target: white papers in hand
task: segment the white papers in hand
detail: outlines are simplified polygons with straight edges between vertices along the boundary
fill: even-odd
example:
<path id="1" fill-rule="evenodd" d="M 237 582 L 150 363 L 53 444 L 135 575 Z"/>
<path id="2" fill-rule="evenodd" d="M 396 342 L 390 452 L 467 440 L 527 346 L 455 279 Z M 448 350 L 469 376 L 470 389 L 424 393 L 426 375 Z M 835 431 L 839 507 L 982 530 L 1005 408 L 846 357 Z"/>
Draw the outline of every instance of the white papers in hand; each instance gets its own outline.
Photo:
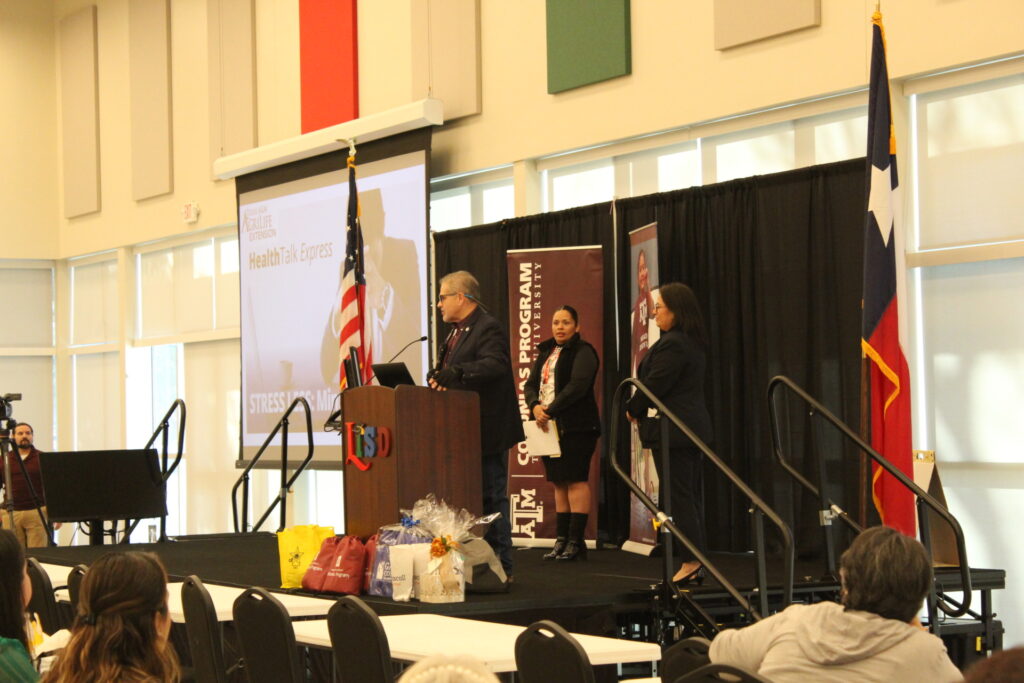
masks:
<path id="1" fill-rule="evenodd" d="M 560 457 L 560 449 L 555 420 L 550 420 L 547 424 L 547 431 L 542 430 L 535 420 L 524 422 L 527 449 L 530 456 Z"/>

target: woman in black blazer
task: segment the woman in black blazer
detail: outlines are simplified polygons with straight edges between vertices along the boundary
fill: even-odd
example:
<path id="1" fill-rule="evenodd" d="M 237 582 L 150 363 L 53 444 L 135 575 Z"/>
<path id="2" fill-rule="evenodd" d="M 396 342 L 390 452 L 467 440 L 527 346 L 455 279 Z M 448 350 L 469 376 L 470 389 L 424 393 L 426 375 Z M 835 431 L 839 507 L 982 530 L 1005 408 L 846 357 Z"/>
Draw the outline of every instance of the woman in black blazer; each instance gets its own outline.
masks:
<path id="1" fill-rule="evenodd" d="M 661 337 L 648 351 L 637 369 L 638 379 L 671 411 L 679 418 L 707 445 L 712 441 L 713 434 L 704 394 L 707 339 L 702 316 L 695 296 L 690 288 L 680 283 L 668 283 L 657 291 L 654 312 L 655 321 L 661 332 Z M 673 519 L 684 535 L 692 541 L 702 553 L 706 547 L 704 523 L 702 472 L 702 454 L 695 444 L 678 429 L 669 425 L 670 481 L 668 485 Z M 640 422 L 644 447 L 657 447 L 658 430 L 647 416 L 652 402 L 638 390 L 628 402 L 627 417 L 634 423 Z M 678 582 L 703 582 L 704 569 L 694 556 L 677 542 L 674 550 L 683 562 L 672 580 Z"/>
<path id="2" fill-rule="evenodd" d="M 553 337 L 538 345 L 538 355 L 524 388 L 524 395 L 530 411 L 530 417 L 546 430 L 550 420 L 555 419 L 561 451 L 560 458 L 542 457 L 547 475 L 555 490 L 557 539 L 554 548 L 544 556 L 545 560 L 569 561 L 586 558 L 585 530 L 591 505 L 591 494 L 588 482 L 590 463 L 600 430 L 600 422 L 594 392 L 594 384 L 599 364 L 596 349 L 580 338 L 577 311 L 570 306 L 563 306 L 553 315 L 552 326 Z"/>

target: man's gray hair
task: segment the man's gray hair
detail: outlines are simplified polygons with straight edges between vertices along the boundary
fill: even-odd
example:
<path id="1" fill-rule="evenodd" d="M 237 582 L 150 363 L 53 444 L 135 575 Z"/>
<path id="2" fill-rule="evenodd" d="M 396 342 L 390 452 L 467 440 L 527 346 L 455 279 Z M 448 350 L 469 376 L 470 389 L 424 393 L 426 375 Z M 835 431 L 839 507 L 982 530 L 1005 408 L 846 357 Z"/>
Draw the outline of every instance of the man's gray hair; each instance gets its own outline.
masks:
<path id="1" fill-rule="evenodd" d="M 446 275 L 440 281 L 439 286 L 447 285 L 454 291 L 451 293 L 461 293 L 468 296 L 473 301 L 479 303 L 481 298 L 479 282 L 470 272 L 462 270 L 453 272 Z"/>

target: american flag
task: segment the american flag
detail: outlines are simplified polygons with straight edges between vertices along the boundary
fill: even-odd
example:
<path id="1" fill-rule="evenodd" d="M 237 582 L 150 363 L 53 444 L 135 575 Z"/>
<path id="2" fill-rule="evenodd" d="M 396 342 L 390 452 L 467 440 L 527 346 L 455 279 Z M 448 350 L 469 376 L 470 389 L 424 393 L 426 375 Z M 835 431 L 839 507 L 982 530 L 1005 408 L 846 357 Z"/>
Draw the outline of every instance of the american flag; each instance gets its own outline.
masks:
<path id="1" fill-rule="evenodd" d="M 873 16 L 873 39 L 869 95 L 867 158 L 868 192 L 865 230 L 862 335 L 862 351 L 869 360 L 871 427 L 871 446 L 913 480 L 909 370 L 900 340 L 895 258 L 894 221 L 899 215 L 897 162 L 881 13 L 876 11 Z M 917 535 L 913 493 L 876 465 L 873 469 L 872 486 L 873 498 L 883 523 L 911 536 Z"/>
<path id="2" fill-rule="evenodd" d="M 365 278 L 363 256 L 363 240 L 360 222 L 360 210 L 356 182 L 356 167 L 354 153 L 348 157 L 347 163 L 349 174 L 349 188 L 346 241 L 346 250 L 341 301 L 341 318 L 339 344 L 340 386 L 343 391 L 346 387 L 347 379 L 344 370 L 344 362 L 349 356 L 349 347 L 356 347 L 358 354 L 361 374 L 364 383 L 369 381 L 371 374 L 372 354 L 368 344 L 364 347 Z"/>

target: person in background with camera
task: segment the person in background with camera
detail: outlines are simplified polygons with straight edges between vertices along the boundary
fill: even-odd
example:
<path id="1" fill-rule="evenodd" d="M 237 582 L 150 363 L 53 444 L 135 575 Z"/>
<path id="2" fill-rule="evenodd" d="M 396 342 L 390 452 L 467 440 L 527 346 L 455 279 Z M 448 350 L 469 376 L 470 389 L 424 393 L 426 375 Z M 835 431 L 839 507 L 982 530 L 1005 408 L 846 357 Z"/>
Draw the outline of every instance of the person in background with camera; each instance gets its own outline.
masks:
<path id="1" fill-rule="evenodd" d="M 24 547 L 46 547 L 49 543 L 49 533 L 44 522 L 46 511 L 39 461 L 40 452 L 34 446 L 34 431 L 31 425 L 23 422 L 16 425 L 12 437 L 15 447 L 8 457 L 11 475 L 11 491 L 5 491 L 5 504 L 9 495 L 13 501 L 14 513 L 14 526 L 12 530 L 6 510 L 2 516 L 3 527 L 13 531 Z M 60 523 L 54 523 L 54 529 L 60 529 Z"/>
<path id="2" fill-rule="evenodd" d="M 658 290 L 654 307 L 654 318 L 662 336 L 650 348 L 638 367 L 638 379 L 705 444 L 710 444 L 713 434 L 704 394 L 707 337 L 699 305 L 692 289 L 680 283 L 668 283 Z M 706 547 L 704 523 L 702 468 L 702 454 L 698 447 L 674 425 L 669 424 L 670 481 L 661 480 L 662 491 L 667 485 L 670 496 L 672 517 L 682 533 L 703 553 Z M 628 402 L 627 419 L 638 424 L 641 440 L 646 448 L 658 448 L 660 440 L 659 420 L 647 416 L 653 404 L 646 394 L 638 390 Z M 705 575 L 704 568 L 689 551 L 677 542 L 673 551 L 683 562 L 672 580 L 678 583 L 701 583 Z"/>
<path id="3" fill-rule="evenodd" d="M 586 558 L 585 531 L 591 506 L 591 494 L 588 481 L 590 465 L 600 431 L 600 421 L 593 388 L 600 362 L 595 349 L 580 337 L 577 310 L 565 304 L 555 312 L 552 321 L 552 338 L 538 344 L 538 354 L 524 388 L 524 395 L 532 418 L 546 432 L 553 419 L 559 440 L 560 456 L 542 458 L 548 479 L 554 487 L 556 510 L 556 541 L 552 551 L 543 556 L 545 560 L 569 561 Z"/>

